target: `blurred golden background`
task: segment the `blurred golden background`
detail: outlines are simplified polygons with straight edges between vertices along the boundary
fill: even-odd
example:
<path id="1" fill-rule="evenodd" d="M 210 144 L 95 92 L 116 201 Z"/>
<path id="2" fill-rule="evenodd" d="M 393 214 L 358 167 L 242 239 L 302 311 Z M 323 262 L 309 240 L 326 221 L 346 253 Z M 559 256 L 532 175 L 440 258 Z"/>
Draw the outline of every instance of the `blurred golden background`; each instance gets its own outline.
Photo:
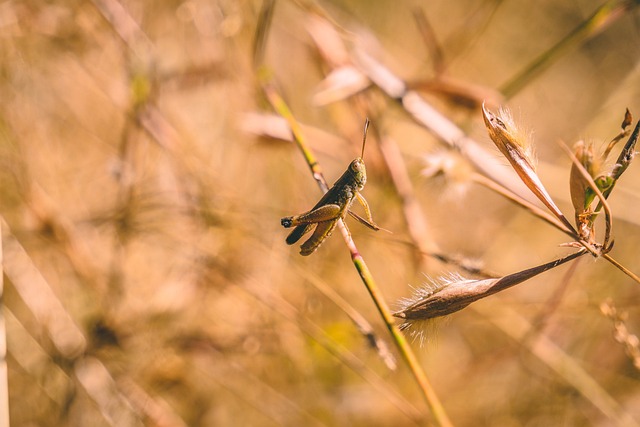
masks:
<path id="1" fill-rule="evenodd" d="M 556 142 L 572 144 L 581 139 L 604 145 L 619 132 L 626 107 L 640 118 L 640 15 L 636 2 L 592 0 L 523 2 L 510 0 L 408 1 L 276 1 L 270 26 L 260 26 L 261 1 L 205 0 L 73 0 L 52 2 L 25 0 L 0 3 L 0 176 L 4 278 L 0 356 L 5 357 L 8 381 L 0 381 L 0 421 L 16 426 L 300 426 L 430 425 L 434 421 L 411 374 L 397 353 L 337 231 L 310 257 L 300 257 L 298 245 L 287 247 L 279 218 L 309 210 L 322 195 L 284 123 L 267 102 L 255 69 L 258 60 L 292 110 L 331 185 L 360 152 L 364 118 L 372 119 L 365 154 L 369 181 L 363 191 L 377 223 L 393 234 L 372 231 L 347 218 L 347 224 L 387 303 L 394 309 L 422 283 L 461 270 L 459 263 L 473 263 L 484 271 L 502 275 L 551 261 L 567 253 L 566 236 L 497 194 L 468 180 L 471 171 L 484 166 L 515 181 L 508 164 L 488 138 L 480 110 L 481 101 L 510 107 L 518 124 L 533 134 L 542 181 L 569 219 L 573 219 L 568 180 L 571 162 Z M 640 425 L 640 358 L 636 336 L 640 333 L 640 285 L 604 260 L 585 257 L 473 305 L 424 330 L 424 340 L 411 345 L 454 426 Z M 635 273 L 640 273 L 640 166 L 632 163 L 609 200 L 614 216 L 612 257 Z M 393 96 L 393 82 L 403 82 L 482 148 L 488 159 L 456 152 Z M 375 351 L 347 313 L 369 325 L 398 361 L 395 370 Z M 389 72 L 376 81 L 371 60 Z M 258 32 L 265 31 L 262 49 L 254 43 Z"/>

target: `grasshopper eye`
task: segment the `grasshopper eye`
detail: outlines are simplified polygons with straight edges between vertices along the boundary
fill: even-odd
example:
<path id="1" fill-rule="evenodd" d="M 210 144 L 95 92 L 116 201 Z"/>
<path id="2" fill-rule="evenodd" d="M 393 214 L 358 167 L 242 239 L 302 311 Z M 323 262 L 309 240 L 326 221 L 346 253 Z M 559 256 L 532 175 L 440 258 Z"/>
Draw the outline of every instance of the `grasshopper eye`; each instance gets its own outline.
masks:
<path id="1" fill-rule="evenodd" d="M 356 173 L 360 173 L 364 171 L 365 170 L 364 163 L 360 158 L 353 160 L 349 167 L 352 172 Z"/>

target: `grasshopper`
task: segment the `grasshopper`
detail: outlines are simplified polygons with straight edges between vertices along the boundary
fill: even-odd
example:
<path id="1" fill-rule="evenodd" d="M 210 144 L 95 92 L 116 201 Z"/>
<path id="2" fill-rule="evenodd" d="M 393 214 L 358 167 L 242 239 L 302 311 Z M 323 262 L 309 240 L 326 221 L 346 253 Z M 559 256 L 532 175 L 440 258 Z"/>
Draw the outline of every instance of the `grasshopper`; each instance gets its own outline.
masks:
<path id="1" fill-rule="evenodd" d="M 366 119 L 364 127 L 364 131 L 361 156 L 353 160 L 347 169 L 312 209 L 307 212 L 298 215 L 281 218 L 281 225 L 286 228 L 295 227 L 286 239 L 286 243 L 291 245 L 297 242 L 316 225 L 315 230 L 309 239 L 302 244 L 300 254 L 306 256 L 312 254 L 334 230 L 339 220 L 343 220 L 347 213 L 364 225 L 376 231 L 382 229 L 374 223 L 368 203 L 360 193 L 364 187 L 367 179 L 365 165 L 363 158 L 368 127 L 370 122 Z M 349 209 L 356 198 L 364 208 L 367 219 L 361 217 Z"/>

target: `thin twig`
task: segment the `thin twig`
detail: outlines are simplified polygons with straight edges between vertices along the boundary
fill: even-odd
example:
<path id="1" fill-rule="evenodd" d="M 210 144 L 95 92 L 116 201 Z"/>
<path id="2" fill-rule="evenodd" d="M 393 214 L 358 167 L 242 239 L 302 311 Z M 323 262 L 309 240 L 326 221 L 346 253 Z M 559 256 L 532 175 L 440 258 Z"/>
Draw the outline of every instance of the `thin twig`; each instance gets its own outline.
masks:
<path id="1" fill-rule="evenodd" d="M 621 271 L 632 279 L 636 282 L 640 284 L 640 276 L 634 273 L 624 266 L 617 261 L 608 254 L 603 254 L 602 257 L 608 261 L 616 267 Z"/>
<path id="2" fill-rule="evenodd" d="M 532 326 L 531 330 L 526 334 L 525 340 L 531 340 L 544 332 L 545 326 L 549 323 L 549 319 L 559 306 L 570 284 L 570 280 L 575 273 L 579 264 L 584 258 L 580 258 L 569 265 L 560 282 L 552 294 L 543 305 L 542 309 L 531 322 Z"/>
<path id="3" fill-rule="evenodd" d="M 640 120 L 638 122 L 618 157 L 614 166 L 611 171 L 610 176 L 612 180 L 611 185 L 602 192 L 607 199 L 623 173 L 626 171 L 636 154 L 635 148 L 640 134 Z M 593 212 L 598 213 L 602 207 L 600 202 Z"/>
<path id="4" fill-rule="evenodd" d="M 471 177 L 473 181 L 503 196 L 509 200 L 521 206 L 534 215 L 542 219 L 559 230 L 571 237 L 577 240 L 577 235 L 571 230 L 566 227 L 566 225 L 555 217 L 539 207 L 520 197 L 498 183 L 478 173 L 474 173 Z"/>
<path id="5" fill-rule="evenodd" d="M 442 74 L 445 68 L 443 48 L 438 41 L 434 29 L 422 8 L 415 8 L 413 12 L 415 22 L 419 32 L 422 37 L 425 46 L 429 52 L 429 56 L 433 63 L 433 70 L 435 75 L 438 76 Z"/>

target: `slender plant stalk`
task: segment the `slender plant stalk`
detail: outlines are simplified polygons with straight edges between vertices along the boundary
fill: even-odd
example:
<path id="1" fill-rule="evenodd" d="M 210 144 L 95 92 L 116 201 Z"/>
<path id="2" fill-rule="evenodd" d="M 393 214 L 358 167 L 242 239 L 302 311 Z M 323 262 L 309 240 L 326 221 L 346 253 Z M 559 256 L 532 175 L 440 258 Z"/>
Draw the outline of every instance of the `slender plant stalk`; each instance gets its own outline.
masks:
<path id="1" fill-rule="evenodd" d="M 378 135 L 379 145 L 380 151 L 389 172 L 397 193 L 402 202 L 403 211 L 407 228 L 411 241 L 418 250 L 420 254 L 421 268 L 426 269 L 428 256 L 434 256 L 431 254 L 440 252 L 440 248 L 434 239 L 421 207 L 416 198 L 410 177 L 400 151 L 395 141 L 389 138 L 382 138 Z"/>
<path id="2" fill-rule="evenodd" d="M 478 184 L 482 185 L 489 189 L 494 191 L 502 196 L 526 209 L 531 213 L 542 219 L 559 230 L 573 238 L 577 237 L 575 233 L 567 228 L 566 225 L 554 216 L 534 204 L 512 192 L 498 183 L 478 173 L 472 173 L 472 180 Z"/>
<path id="3" fill-rule="evenodd" d="M 617 261 L 608 254 L 603 254 L 602 257 L 608 261 L 616 267 L 625 274 L 635 281 L 640 284 L 640 277 L 624 266 Z"/>
<path id="4" fill-rule="evenodd" d="M 2 226 L 0 226 L 0 266 L 2 266 L 0 273 L 0 427 L 9 427 L 9 410 L 8 387 L 8 372 L 6 360 L 7 349 L 6 334 L 6 330 L 3 312 L 3 283 L 4 269 L 2 237 Z"/>
<path id="5" fill-rule="evenodd" d="M 475 306 L 475 310 L 500 329 L 520 345 L 529 351 L 541 362 L 554 372 L 610 420 L 612 425 L 623 426 L 638 426 L 632 415 L 611 396 L 604 387 L 597 382 L 575 359 L 545 335 L 541 335 L 529 340 L 525 339 L 533 326 L 519 313 L 506 304 L 502 304 L 500 310 L 482 305 Z"/>
<path id="6" fill-rule="evenodd" d="M 512 97 L 525 87 L 535 78 L 557 60 L 563 57 L 563 55 L 574 47 L 602 31 L 619 18 L 637 2 L 626 0 L 609 0 L 603 4 L 588 18 L 580 23 L 574 30 L 552 47 L 547 50 L 534 60 L 522 71 L 502 86 L 500 90 L 507 99 Z"/>
<path id="7" fill-rule="evenodd" d="M 372 326 L 362 314 L 325 282 L 317 276 L 311 273 L 306 269 L 301 266 L 298 269 L 299 274 L 312 284 L 315 288 L 348 316 L 356 326 L 360 332 L 377 352 L 389 369 L 394 370 L 398 369 L 395 357 L 388 347 L 384 340 L 379 339 Z"/>
<path id="8" fill-rule="evenodd" d="M 358 251 L 342 219 L 338 225 L 350 250 L 352 260 L 364 284 L 372 298 L 393 340 L 416 380 L 427 403 L 434 417 L 440 426 L 453 426 L 438 397 L 404 336 L 396 325 L 390 310 L 383 297 L 364 259 Z M 262 84 L 263 91 L 273 108 L 286 120 L 289 125 L 295 141 L 302 153 L 315 179 L 323 192 L 328 191 L 328 186 L 321 171 L 320 166 L 308 145 L 297 122 L 285 102 L 268 79 L 268 71 L 261 66 L 258 70 L 258 76 Z"/>
<path id="9" fill-rule="evenodd" d="M 559 284 L 554 290 L 550 297 L 545 302 L 542 308 L 531 321 L 532 327 L 524 339 L 525 341 L 535 339 L 539 336 L 544 333 L 545 329 L 549 323 L 549 320 L 559 307 L 569 287 L 571 280 L 574 276 L 580 263 L 585 258 L 580 258 L 570 264 L 568 268 L 565 272 Z"/>
<path id="10" fill-rule="evenodd" d="M 355 253 L 352 249 L 352 260 L 386 325 L 394 341 L 419 385 L 426 401 L 440 426 L 453 426 L 439 400 L 424 371 L 419 363 L 408 342 L 403 334 L 396 325 L 391 312 L 373 278 L 362 256 L 358 253 L 356 248 Z"/>

